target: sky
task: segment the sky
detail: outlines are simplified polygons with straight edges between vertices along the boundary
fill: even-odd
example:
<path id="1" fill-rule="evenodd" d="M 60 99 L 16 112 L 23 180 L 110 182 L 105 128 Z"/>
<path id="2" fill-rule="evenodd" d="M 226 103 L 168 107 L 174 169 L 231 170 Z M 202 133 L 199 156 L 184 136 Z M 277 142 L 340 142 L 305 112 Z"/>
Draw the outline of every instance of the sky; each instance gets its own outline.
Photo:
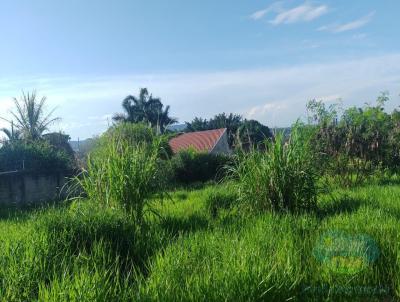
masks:
<path id="1" fill-rule="evenodd" d="M 391 99 L 387 110 L 400 106 L 400 31 L 400 0 L 334 0 L 318 1 L 204 0 L 200 1 L 174 0 L 115 0 L 111 1 L 77 0 L 0 0 L 0 117 L 10 118 L 14 97 L 19 97 L 22 91 L 36 90 L 38 95 L 47 97 L 47 110 L 55 109 L 54 115 L 62 118 L 50 130 L 68 133 L 73 140 L 87 138 L 101 133 L 112 123 L 111 116 L 121 110 L 121 101 L 129 94 L 137 95 L 141 87 L 147 87 L 154 96 L 161 98 L 164 104 L 171 106 L 171 115 L 178 118 L 180 123 L 191 120 L 196 116 L 207 118 L 222 112 L 242 114 L 245 118 L 256 119 L 271 127 L 288 126 L 298 118 L 304 117 L 306 101 L 314 98 L 328 103 L 341 101 L 345 107 L 373 102 L 382 91 L 388 91 Z M 0 127 L 8 126 L 4 121 L 0 121 Z"/>

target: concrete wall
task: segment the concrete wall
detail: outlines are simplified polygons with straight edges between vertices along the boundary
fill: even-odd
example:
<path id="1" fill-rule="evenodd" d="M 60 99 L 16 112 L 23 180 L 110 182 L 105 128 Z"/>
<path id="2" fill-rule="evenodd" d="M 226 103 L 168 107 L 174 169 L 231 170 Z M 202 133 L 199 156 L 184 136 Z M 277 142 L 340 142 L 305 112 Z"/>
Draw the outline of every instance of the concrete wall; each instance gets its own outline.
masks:
<path id="1" fill-rule="evenodd" d="M 227 155 L 231 153 L 231 152 L 228 141 L 227 131 L 225 131 L 217 143 L 211 151 L 210 153 L 213 154 L 223 154 Z"/>
<path id="2" fill-rule="evenodd" d="M 13 172 L 0 174 L 0 205 L 14 205 L 21 206 L 31 204 L 37 204 L 47 202 L 60 200 L 66 197 L 66 192 L 61 192 L 61 189 L 67 181 L 66 177 L 72 174 L 63 172 L 48 173 L 26 172 Z"/>

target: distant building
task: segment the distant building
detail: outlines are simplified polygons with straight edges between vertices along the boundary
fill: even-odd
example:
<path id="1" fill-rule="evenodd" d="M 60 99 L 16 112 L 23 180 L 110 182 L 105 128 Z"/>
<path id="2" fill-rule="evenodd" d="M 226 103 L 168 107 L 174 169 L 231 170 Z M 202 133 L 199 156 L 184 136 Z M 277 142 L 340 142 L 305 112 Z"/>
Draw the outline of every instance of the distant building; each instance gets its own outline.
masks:
<path id="1" fill-rule="evenodd" d="M 169 144 L 174 154 L 175 154 L 182 150 L 186 150 L 192 148 L 199 152 L 206 152 L 212 154 L 230 154 L 231 152 L 228 142 L 227 128 L 222 128 L 220 129 L 210 130 L 193 132 L 180 134 L 176 137 L 172 138 L 169 142 Z"/>

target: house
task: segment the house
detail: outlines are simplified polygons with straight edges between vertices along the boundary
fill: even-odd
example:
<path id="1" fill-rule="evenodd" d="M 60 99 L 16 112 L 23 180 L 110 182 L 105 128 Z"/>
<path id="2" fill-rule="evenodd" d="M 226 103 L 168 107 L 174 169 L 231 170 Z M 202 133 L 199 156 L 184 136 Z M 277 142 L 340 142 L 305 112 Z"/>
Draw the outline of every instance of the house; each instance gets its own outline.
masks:
<path id="1" fill-rule="evenodd" d="M 179 151 L 189 149 L 187 148 L 192 148 L 199 152 L 206 152 L 212 154 L 230 154 L 231 152 L 228 142 L 227 128 L 225 128 L 211 130 L 201 131 L 186 133 L 181 134 L 173 138 L 168 142 L 174 154 L 178 153 Z"/>

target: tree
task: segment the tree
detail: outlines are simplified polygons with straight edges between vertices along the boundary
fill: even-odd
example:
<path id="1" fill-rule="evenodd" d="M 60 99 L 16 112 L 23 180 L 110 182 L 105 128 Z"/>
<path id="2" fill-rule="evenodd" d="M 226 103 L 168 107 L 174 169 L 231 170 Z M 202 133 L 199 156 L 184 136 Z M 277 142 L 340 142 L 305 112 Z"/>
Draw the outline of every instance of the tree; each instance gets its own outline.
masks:
<path id="1" fill-rule="evenodd" d="M 245 120 L 242 124 L 238 129 L 236 138 L 237 142 L 243 150 L 249 150 L 253 147 L 260 149 L 265 149 L 267 140 L 268 142 L 273 136 L 269 128 L 266 126 L 255 120 Z"/>
<path id="2" fill-rule="evenodd" d="M 59 132 L 55 132 L 51 133 L 48 133 L 43 135 L 43 139 L 45 140 L 52 146 L 58 150 L 63 150 L 72 160 L 74 157 L 74 152 L 70 144 L 69 145 L 70 136 L 66 134 Z"/>
<path id="3" fill-rule="evenodd" d="M 158 133 L 163 133 L 168 125 L 172 124 L 177 122 L 177 119 L 170 117 L 169 114 L 170 106 L 166 106 L 165 109 L 160 99 L 161 98 L 155 98 L 150 94 L 146 88 L 142 88 L 140 92 L 138 97 L 130 95 L 125 98 L 122 103 L 122 106 L 125 112 L 114 115 L 113 120 L 117 122 L 142 123 L 141 122 L 149 124 L 149 126 L 156 129 Z"/>
<path id="4" fill-rule="evenodd" d="M 185 122 L 186 126 L 186 131 L 189 132 L 202 131 L 206 130 L 210 130 L 210 128 L 208 120 L 200 117 L 195 117 L 192 122 Z"/>
<path id="5" fill-rule="evenodd" d="M 340 183 L 347 186 L 360 183 L 375 172 L 385 169 L 394 170 L 399 154 L 396 147 L 397 135 L 396 110 L 391 115 L 385 112 L 384 107 L 389 98 L 386 92 L 377 98 L 376 105 L 367 104 L 362 107 L 351 107 L 343 111 L 338 116 L 337 105 L 326 108 L 324 102 L 310 101 L 307 107 L 309 111 L 309 121 L 314 132 L 312 145 L 318 156 L 315 163 L 320 168 L 338 179 Z"/>
<path id="6" fill-rule="evenodd" d="M 14 127 L 14 124 L 11 120 L 11 127 L 10 129 L 4 128 L 0 129 L 0 131 L 4 133 L 6 135 L 8 142 L 12 143 L 20 139 L 21 137 L 21 132 Z"/>
<path id="7" fill-rule="evenodd" d="M 258 146 L 263 140 L 273 137 L 268 127 L 254 120 L 243 120 L 241 115 L 230 113 L 229 115 L 225 113 L 221 113 L 216 115 L 209 120 L 198 117 L 195 117 L 192 122 L 186 122 L 186 131 L 189 132 L 200 131 L 223 128 L 227 129 L 229 147 L 236 147 L 235 145 L 240 146 L 247 150 L 250 145 L 253 144 Z"/>
<path id="8" fill-rule="evenodd" d="M 14 98 L 14 102 L 16 107 L 16 112 L 12 111 L 11 113 L 16 122 L 15 126 L 21 134 L 22 138 L 30 140 L 34 140 L 39 139 L 48 128 L 52 124 L 60 118 L 53 118 L 50 116 L 54 113 L 54 109 L 47 114 L 44 107 L 46 101 L 46 97 L 42 97 L 40 100 L 38 99 L 35 90 L 31 93 L 28 92 L 26 95 L 23 91 L 21 98 L 20 99 Z"/>
<path id="9" fill-rule="evenodd" d="M 227 128 L 228 140 L 229 144 L 231 147 L 234 145 L 235 135 L 238 129 L 241 125 L 243 121 L 241 116 L 237 114 L 232 114 L 231 112 L 228 116 L 226 113 L 222 113 L 216 115 L 209 120 L 196 117 L 194 119 L 192 122 L 186 122 L 188 132 L 200 131 L 216 129 L 223 128 Z"/>

